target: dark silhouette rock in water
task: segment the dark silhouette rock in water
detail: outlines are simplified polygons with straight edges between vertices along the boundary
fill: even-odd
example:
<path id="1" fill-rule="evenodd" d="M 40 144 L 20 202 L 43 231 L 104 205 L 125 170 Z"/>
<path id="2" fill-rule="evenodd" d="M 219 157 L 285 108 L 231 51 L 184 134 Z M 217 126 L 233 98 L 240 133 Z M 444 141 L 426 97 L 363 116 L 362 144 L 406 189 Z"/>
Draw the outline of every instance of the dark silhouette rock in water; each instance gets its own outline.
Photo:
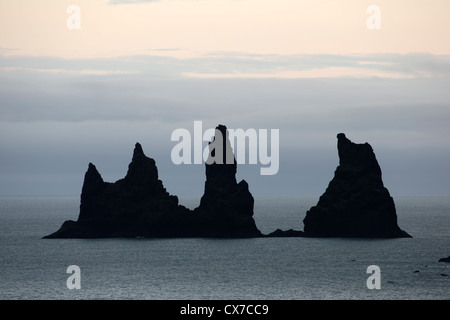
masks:
<path id="1" fill-rule="evenodd" d="M 303 221 L 305 236 L 318 237 L 381 237 L 386 238 L 411 237 L 406 232 L 400 229 L 397 223 L 397 216 L 394 202 L 388 191 L 384 186 L 382 180 L 382 173 L 372 148 L 368 143 L 362 144 L 356 144 L 347 139 L 344 133 L 337 134 L 338 144 L 339 165 L 336 170 L 334 176 L 325 192 L 320 198 L 318 203 L 308 211 Z"/>
<path id="2" fill-rule="evenodd" d="M 292 229 L 286 230 L 276 229 L 276 230 L 268 234 L 267 237 L 304 237 L 304 232 L 302 231 Z"/>
<path id="3" fill-rule="evenodd" d="M 442 258 L 438 260 L 440 261 L 437 262 L 443 262 L 450 263 L 450 256 L 446 258 Z"/>
<path id="4" fill-rule="evenodd" d="M 228 131 L 225 126 L 219 125 L 215 130 L 215 136 L 213 141 L 209 143 L 209 157 L 206 163 L 206 177 L 204 194 L 201 199 L 199 207 L 194 210 L 194 214 L 199 217 L 202 223 L 198 225 L 202 229 L 198 232 L 204 236 L 239 237 L 256 237 L 262 235 L 256 226 L 253 216 L 254 199 L 249 190 L 248 183 L 244 180 L 237 183 L 236 179 L 237 165 L 231 146 L 228 135 Z"/>
<path id="5" fill-rule="evenodd" d="M 90 163 L 85 176 L 81 197 L 80 213 L 77 221 L 66 221 L 59 230 L 46 238 L 89 238 L 150 236 L 154 237 L 163 236 L 176 236 L 184 231 L 179 222 L 189 213 L 188 209 L 178 204 L 178 198 L 169 194 L 163 186 L 162 182 L 158 178 L 158 172 L 154 160 L 145 156 L 141 146 L 138 142 L 135 147 L 132 160 L 125 178 L 113 183 L 104 182 L 101 176 L 94 165 Z"/>
<path id="6" fill-rule="evenodd" d="M 261 235 L 253 219 L 253 198 L 248 189 L 248 184 L 244 180 L 238 184 L 235 179 L 236 163 L 228 164 L 206 164 L 207 179 L 205 185 L 205 193 L 198 208 L 192 211 L 178 204 L 178 197 L 169 194 L 158 177 L 158 171 L 154 160 L 144 155 L 141 145 L 137 142 L 126 177 L 113 183 L 104 182 L 101 176 L 94 165 L 90 163 L 86 173 L 82 190 L 79 216 L 77 221 L 65 221 L 58 231 L 43 238 L 100 238 L 123 237 L 255 237 Z M 224 126 L 218 126 L 220 132 L 228 132 Z M 231 150 L 228 138 L 223 145 Z"/>

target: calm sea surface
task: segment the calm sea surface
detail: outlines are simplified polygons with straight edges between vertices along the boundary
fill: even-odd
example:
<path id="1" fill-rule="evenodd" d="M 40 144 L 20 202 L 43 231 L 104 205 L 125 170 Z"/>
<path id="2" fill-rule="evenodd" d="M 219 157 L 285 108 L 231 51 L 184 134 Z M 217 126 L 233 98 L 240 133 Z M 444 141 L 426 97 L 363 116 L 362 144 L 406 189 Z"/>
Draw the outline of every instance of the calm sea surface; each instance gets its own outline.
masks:
<path id="1" fill-rule="evenodd" d="M 76 220 L 79 212 L 79 197 L 2 197 L 0 201 L 0 299 L 403 299 L 450 299 L 450 264 L 437 261 L 450 255 L 450 197 L 394 197 L 400 227 L 412 235 L 413 239 L 341 239 L 279 238 L 257 239 L 68 239 L 43 240 L 42 237 L 56 231 L 66 219 Z M 270 197 L 255 197 L 255 220 L 262 233 L 268 233 L 278 228 L 302 230 L 305 213 L 319 198 L 314 196 L 276 196 Z M 366 283 L 369 276 L 366 268 L 371 265 L 378 265 L 381 271 L 381 289 L 368 290 Z M 78 265 L 81 271 L 81 289 L 68 290 L 66 281 L 70 275 L 66 271 L 69 265 Z M 199 197 L 180 197 L 180 203 L 192 208 L 198 206 Z"/>

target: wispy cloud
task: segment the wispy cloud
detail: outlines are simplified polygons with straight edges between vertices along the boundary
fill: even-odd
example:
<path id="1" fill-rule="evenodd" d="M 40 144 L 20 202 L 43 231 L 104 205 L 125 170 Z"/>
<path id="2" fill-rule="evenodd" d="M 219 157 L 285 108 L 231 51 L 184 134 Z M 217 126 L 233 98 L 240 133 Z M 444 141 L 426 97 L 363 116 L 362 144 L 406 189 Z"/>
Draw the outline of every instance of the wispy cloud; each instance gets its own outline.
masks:
<path id="1" fill-rule="evenodd" d="M 262 79 L 266 78 L 271 79 L 303 79 L 326 78 L 368 78 L 372 77 L 396 79 L 404 79 L 413 78 L 414 76 L 410 74 L 397 72 L 387 72 L 373 69 L 345 67 L 330 67 L 324 68 L 312 69 L 304 71 L 277 71 L 270 73 L 189 73 L 183 73 L 184 76 L 190 78 L 215 79 L 239 79 L 237 78 L 246 79 Z"/>
<path id="2" fill-rule="evenodd" d="M 154 2 L 158 2 L 162 0 L 110 0 L 109 3 L 110 4 L 130 4 L 143 3 Z"/>
<path id="3" fill-rule="evenodd" d="M 217 79 L 221 78 L 225 79 L 242 78 L 257 79 L 266 78 L 289 79 L 333 78 L 367 78 L 374 77 L 378 78 L 399 79 L 445 77 L 450 77 L 450 56 L 438 56 L 426 54 L 413 54 L 401 55 L 397 54 L 369 55 L 286 55 L 253 55 L 222 53 L 215 53 L 198 60 L 208 61 L 209 69 L 203 68 L 199 70 L 182 72 L 182 76 L 190 78 Z"/>
<path id="4" fill-rule="evenodd" d="M 153 49 L 149 55 L 130 56 L 114 58 L 90 59 L 79 59 L 73 60 L 48 57 L 36 57 L 0 55 L 0 71 L 9 72 L 19 72 L 42 73 L 61 75 L 110 75 L 137 74 L 147 78 L 170 79 L 195 78 L 210 79 L 252 79 L 271 78 L 280 79 L 345 78 L 373 78 L 400 79 L 423 78 L 450 77 L 450 56 L 441 56 L 426 54 L 408 54 L 404 55 L 394 54 L 350 55 L 274 55 L 248 54 L 236 52 L 216 52 L 190 58 L 180 58 L 170 55 L 171 51 L 177 54 L 178 48 L 169 49 Z"/>
<path id="5" fill-rule="evenodd" d="M 151 55 L 142 55 L 105 59 L 80 59 L 72 60 L 47 57 L 7 56 L 0 56 L 0 71 L 11 72 L 25 72 L 79 75 L 101 75 L 140 74 L 147 77 L 160 78 L 208 78 L 212 79 L 249 78 L 254 79 L 267 78 L 290 79 L 302 78 L 306 79 L 315 78 L 364 78 L 371 77 L 395 79 L 450 77 L 450 56 L 440 56 L 427 54 L 339 55 L 275 55 L 247 54 L 235 52 L 216 52 L 197 57 L 180 59 L 166 54 L 172 52 L 176 53 L 178 49 L 154 49 Z"/>
<path id="6" fill-rule="evenodd" d="M 17 67 L 1 67 L 0 71 L 9 72 L 16 72 L 18 71 L 36 73 L 50 74 L 61 75 L 89 75 L 94 76 L 115 75 L 134 74 L 138 72 L 119 70 L 106 70 L 84 69 L 80 70 L 58 69 L 33 68 Z"/>

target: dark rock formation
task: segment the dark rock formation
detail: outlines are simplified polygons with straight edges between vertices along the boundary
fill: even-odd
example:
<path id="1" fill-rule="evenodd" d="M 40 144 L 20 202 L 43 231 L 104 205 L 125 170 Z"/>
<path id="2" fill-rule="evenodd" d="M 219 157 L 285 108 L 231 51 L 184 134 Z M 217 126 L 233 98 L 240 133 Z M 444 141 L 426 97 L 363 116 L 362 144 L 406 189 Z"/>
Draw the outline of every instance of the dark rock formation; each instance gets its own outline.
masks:
<path id="1" fill-rule="evenodd" d="M 445 262 L 450 263 L 450 256 L 446 258 L 443 258 L 439 259 L 439 262 Z"/>
<path id="2" fill-rule="evenodd" d="M 114 183 L 104 182 L 101 176 L 93 164 L 89 164 L 85 177 L 81 196 L 80 213 L 77 221 L 65 221 L 58 231 L 43 238 L 97 238 L 120 237 L 252 237 L 261 236 L 253 219 L 253 198 L 245 181 L 236 184 L 236 164 L 232 155 L 232 164 L 206 164 L 206 171 L 207 179 L 205 185 L 205 193 L 198 208 L 192 211 L 178 204 L 178 198 L 168 193 L 159 179 L 156 165 L 154 160 L 145 156 L 141 146 L 137 142 L 126 177 Z M 231 149 L 227 134 L 223 134 L 224 148 Z M 227 133 L 226 127 L 219 125 L 218 130 L 222 133 Z"/>
<path id="3" fill-rule="evenodd" d="M 340 163 L 331 182 L 317 204 L 308 211 L 304 220 L 304 231 L 289 230 L 283 231 L 279 229 L 267 235 L 262 235 L 258 229 L 253 218 L 254 199 L 250 192 L 246 181 L 236 182 L 237 165 L 228 137 L 226 126 L 218 125 L 214 139 L 209 145 L 210 152 L 206 167 L 206 178 L 204 194 L 198 208 L 191 210 L 179 205 L 177 197 L 169 194 L 159 179 L 155 161 L 144 154 L 141 145 L 137 142 L 126 177 L 113 183 L 104 181 L 94 165 L 90 163 L 86 172 L 81 196 L 80 213 L 77 221 L 65 221 L 60 229 L 44 238 L 96 238 L 119 237 L 300 237 L 305 236 L 328 237 L 411 237 L 398 227 L 394 202 L 388 191 L 383 185 L 380 168 L 370 144 L 354 144 L 342 134 L 338 134 L 338 148 Z"/>
<path id="4" fill-rule="evenodd" d="M 278 229 L 268 234 L 267 237 L 304 237 L 304 232 L 302 231 L 290 229 L 288 230 L 284 230 Z"/>
<path id="5" fill-rule="evenodd" d="M 338 143 L 339 165 L 336 170 L 334 176 L 325 192 L 320 198 L 318 204 L 310 209 L 303 220 L 305 235 L 313 237 L 381 237 L 385 238 L 410 237 L 407 233 L 400 229 L 397 223 L 397 216 L 394 202 L 388 191 L 384 186 L 382 180 L 382 173 L 372 148 L 368 143 L 362 144 L 354 144 L 341 133 L 337 135 Z"/>
<path id="6" fill-rule="evenodd" d="M 214 140 L 209 145 L 210 150 L 209 157 L 206 164 L 206 178 L 204 194 L 201 199 L 199 207 L 194 210 L 194 214 L 198 216 L 202 223 L 200 233 L 204 236 L 243 237 L 256 237 L 262 235 L 256 226 L 253 216 L 254 199 L 249 190 L 247 182 L 244 179 L 237 184 L 236 177 L 237 166 L 228 136 L 228 131 L 225 126 L 219 125 L 216 129 Z"/>
<path id="7" fill-rule="evenodd" d="M 127 175 L 122 179 L 114 183 L 104 182 L 101 176 L 94 165 L 90 163 L 85 176 L 81 197 L 80 213 L 77 221 L 66 221 L 60 229 L 45 238 L 88 238 L 121 237 L 177 236 L 184 231 L 182 226 L 178 223 L 189 213 L 188 209 L 178 204 L 178 198 L 168 194 L 162 183 L 158 178 L 158 173 L 154 160 L 145 156 L 141 146 L 138 142 L 134 150 L 133 157 L 128 169 Z"/>

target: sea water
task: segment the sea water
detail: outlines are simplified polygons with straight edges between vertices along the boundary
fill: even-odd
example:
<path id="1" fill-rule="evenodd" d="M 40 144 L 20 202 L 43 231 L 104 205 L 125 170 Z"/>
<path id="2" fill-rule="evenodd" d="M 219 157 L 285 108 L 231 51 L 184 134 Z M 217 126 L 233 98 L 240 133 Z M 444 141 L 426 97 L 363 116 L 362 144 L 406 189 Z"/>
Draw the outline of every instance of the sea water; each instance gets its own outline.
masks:
<path id="1" fill-rule="evenodd" d="M 79 212 L 79 197 L 0 197 L 0 299 L 262 299 L 397 299 L 450 299 L 450 264 L 437 261 L 450 255 L 450 197 L 395 197 L 399 226 L 414 238 L 388 239 L 293 238 L 217 239 L 42 239 L 42 237 L 56 231 L 66 219 L 76 220 Z M 254 218 L 259 229 L 266 234 L 278 228 L 302 230 L 306 211 L 319 200 L 317 196 L 255 196 Z M 66 271 L 71 264 L 80 267 L 80 289 L 68 289 L 67 279 L 72 275 Z M 380 268 L 380 289 L 369 289 L 366 282 L 371 275 L 366 269 L 374 264 Z M 191 208 L 198 207 L 200 196 L 180 197 L 180 203 Z"/>

